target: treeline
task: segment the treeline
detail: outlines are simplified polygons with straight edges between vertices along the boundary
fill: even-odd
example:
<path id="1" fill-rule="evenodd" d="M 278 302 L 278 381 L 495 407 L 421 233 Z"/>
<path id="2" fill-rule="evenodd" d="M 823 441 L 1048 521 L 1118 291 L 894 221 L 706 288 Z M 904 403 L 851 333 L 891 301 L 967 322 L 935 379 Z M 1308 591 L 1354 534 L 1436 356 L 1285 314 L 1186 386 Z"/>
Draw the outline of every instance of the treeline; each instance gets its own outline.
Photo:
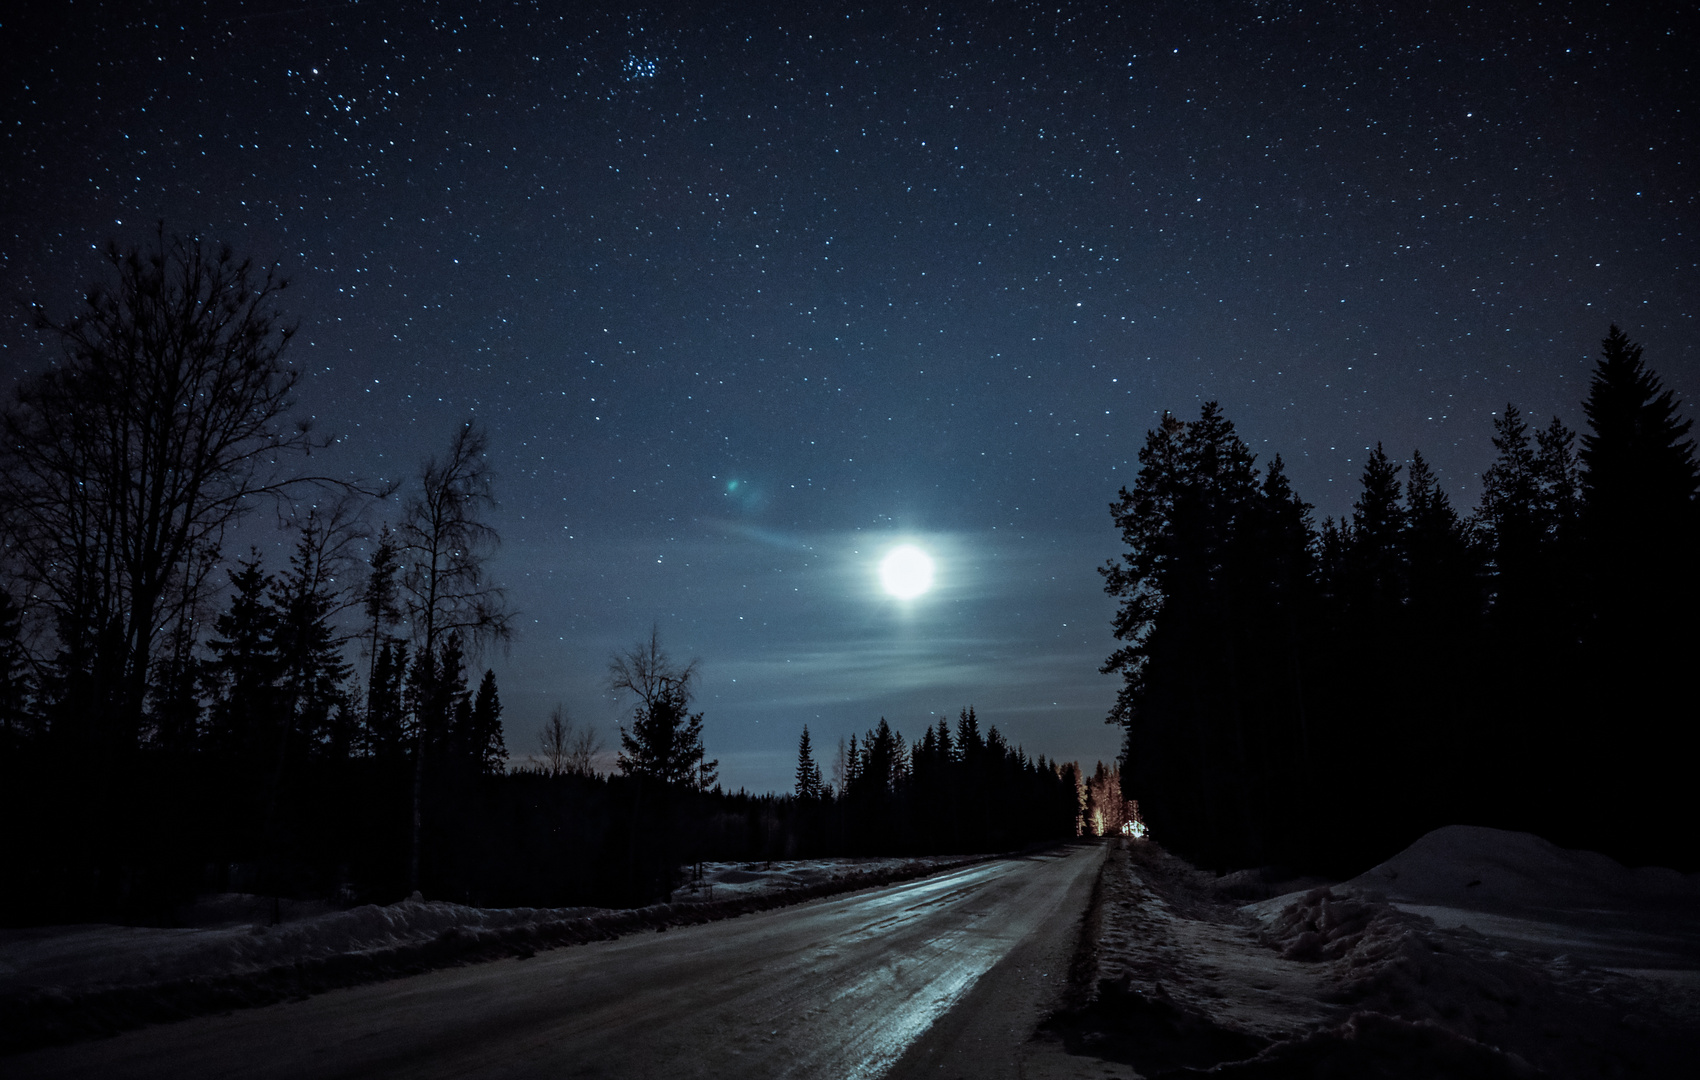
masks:
<path id="1" fill-rule="evenodd" d="M 1083 786 L 1077 765 L 1030 758 L 1018 747 L 1011 747 L 994 726 L 982 732 L 973 707 L 960 711 L 954 734 L 944 717 L 911 744 L 883 718 L 860 739 L 852 736 L 834 766 L 840 778 L 836 787 L 823 781 L 806 726 L 800 739 L 793 812 L 796 851 L 806 854 L 890 854 L 1003 851 L 1077 835 L 1081 828 Z"/>
<path id="2" fill-rule="evenodd" d="M 1107 591 L 1121 600 L 1114 631 L 1124 643 L 1103 666 L 1124 679 L 1111 719 L 1126 728 L 1122 776 L 1159 841 L 1193 860 L 1221 868 L 1275 863 L 1354 873 L 1436 826 L 1464 822 L 1533 831 L 1562 844 L 1602 851 L 1630 863 L 1698 868 L 1688 730 L 1693 726 L 1700 473 L 1677 402 L 1642 361 L 1641 349 L 1612 326 L 1583 406 L 1588 430 L 1579 438 L 1557 418 L 1536 431 L 1512 405 L 1494 420 L 1495 457 L 1474 512 L 1459 513 L 1419 452 L 1400 464 L 1378 447 L 1368 456 L 1349 518 L 1316 522 L 1275 458 L 1262 470 L 1215 403 L 1189 423 L 1167 415 L 1141 449 L 1139 478 L 1110 507 L 1128 550 L 1103 568 Z"/>

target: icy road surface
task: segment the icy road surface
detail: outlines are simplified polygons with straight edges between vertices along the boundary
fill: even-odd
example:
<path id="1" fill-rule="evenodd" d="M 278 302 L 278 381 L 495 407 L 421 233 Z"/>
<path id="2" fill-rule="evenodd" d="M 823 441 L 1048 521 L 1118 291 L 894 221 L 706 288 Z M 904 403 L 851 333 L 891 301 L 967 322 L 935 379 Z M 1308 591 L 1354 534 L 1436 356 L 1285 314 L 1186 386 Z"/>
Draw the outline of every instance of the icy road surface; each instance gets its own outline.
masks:
<path id="1" fill-rule="evenodd" d="M 308 1000 L 144 1029 L 104 1040 L 38 1051 L 0 1062 L 9 1077 L 728 1077 L 868 1078 L 938 1069 L 943 1064 L 980 1063 L 993 1076 L 1032 1030 L 1040 1008 L 1065 977 L 1075 929 L 1103 854 L 1101 847 L 1084 846 L 988 863 L 896 886 L 709 924 L 639 935 L 323 994 Z"/>

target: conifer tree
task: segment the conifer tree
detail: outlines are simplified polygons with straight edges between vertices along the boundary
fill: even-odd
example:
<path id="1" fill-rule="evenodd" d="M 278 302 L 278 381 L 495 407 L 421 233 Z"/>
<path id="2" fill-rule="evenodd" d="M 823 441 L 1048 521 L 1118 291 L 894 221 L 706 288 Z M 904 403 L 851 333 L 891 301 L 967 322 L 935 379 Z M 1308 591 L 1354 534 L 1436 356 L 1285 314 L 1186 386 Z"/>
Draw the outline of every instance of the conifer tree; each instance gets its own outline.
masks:
<path id="1" fill-rule="evenodd" d="M 676 665 L 659 646 L 658 628 L 652 628 L 649 638 L 609 661 L 609 688 L 626 691 L 637 698 L 630 728 L 621 726 L 621 751 L 616 764 L 625 775 L 660 781 L 665 784 L 702 788 L 713 786 L 717 761 L 707 760 L 702 739 L 703 714 L 689 712 L 697 664 Z"/>
<path id="2" fill-rule="evenodd" d="M 1364 465 L 1359 494 L 1353 505 L 1350 547 L 1346 554 L 1352 604 L 1365 614 L 1380 618 L 1405 599 L 1404 511 L 1400 504 L 1401 486 L 1397 477 L 1401 467 L 1391 462 L 1379 442 Z"/>
<path id="3" fill-rule="evenodd" d="M 466 683 L 465 656 L 459 635 L 452 633 L 446 636 L 437 655 L 433 659 L 422 655 L 415 660 L 409 688 L 412 704 L 409 711 L 416 728 L 411 734 L 413 741 L 425 743 L 432 751 L 440 751 L 459 741 L 470 720 L 471 701 Z"/>
<path id="4" fill-rule="evenodd" d="M 808 800 L 820 798 L 824 794 L 822 774 L 818 764 L 814 758 L 807 725 L 804 725 L 799 742 L 798 757 L 795 779 L 795 794 L 798 799 Z"/>
<path id="5" fill-rule="evenodd" d="M 348 723 L 346 685 L 353 671 L 342 655 L 346 637 L 333 626 L 332 617 L 343 601 L 335 582 L 335 533 L 310 513 L 301 527 L 288 570 L 271 584 L 271 603 L 277 618 L 272 630 L 278 666 L 279 705 L 294 737 L 301 740 L 303 747 L 340 759 L 347 756 L 355 736 Z"/>
<path id="6" fill-rule="evenodd" d="M 22 638 L 22 612 L 7 589 L 0 587 L 0 747 L 12 753 L 24 742 L 36 734 L 32 706 L 32 692 Z"/>
<path id="7" fill-rule="evenodd" d="M 464 737 L 468 757 L 483 775 L 500 775 L 506 768 L 507 754 L 501 720 L 502 707 L 493 670 L 486 669 L 469 710 L 469 724 Z"/>
<path id="8" fill-rule="evenodd" d="M 370 559 L 366 583 L 360 594 L 360 605 L 365 618 L 365 626 L 361 636 L 370 666 L 368 676 L 367 710 L 370 715 L 377 707 L 376 696 L 381 692 L 379 655 L 394 639 L 390 633 L 402 616 L 399 594 L 400 550 L 389 528 L 385 526 L 380 532 L 378 543 Z M 395 667 L 393 655 L 383 673 L 385 678 L 391 677 L 391 670 Z"/>
<path id="9" fill-rule="evenodd" d="M 1549 543 L 1561 546 L 1574 539 L 1574 531 L 1579 523 L 1581 504 L 1581 486 L 1580 463 L 1574 448 L 1575 434 L 1554 415 L 1547 428 L 1538 433 L 1535 469 L 1541 500 L 1541 511 Z"/>
<path id="10" fill-rule="evenodd" d="M 702 740 L 703 714 L 689 712 L 689 698 L 682 687 L 674 685 L 666 688 L 647 703 L 638 705 L 634 711 L 630 727 L 621 726 L 621 750 L 616 763 L 623 774 L 693 788 L 698 785 L 698 770 L 705 763 Z"/>
<path id="11" fill-rule="evenodd" d="M 977 718 L 973 706 L 967 706 L 962 709 L 959 715 L 955 743 L 957 753 L 960 761 L 969 763 L 977 760 L 984 748 L 984 741 L 980 732 Z"/>
<path id="12" fill-rule="evenodd" d="M 1270 553 L 1262 542 L 1272 521 L 1299 511 L 1298 506 L 1268 502 L 1252 454 L 1213 401 L 1191 423 L 1166 415 L 1139 452 L 1140 472 L 1109 509 L 1127 550 L 1101 569 L 1107 593 L 1121 601 L 1112 624 L 1120 645 L 1099 670 L 1123 679 L 1109 721 L 1122 724 L 1126 733 L 1123 777 L 1142 791 L 1150 790 L 1155 813 L 1170 815 L 1160 826 L 1179 849 L 1204 860 L 1261 857 L 1242 847 L 1257 829 L 1257 790 L 1278 767 L 1276 760 L 1258 753 L 1269 719 L 1259 693 L 1273 667 L 1283 686 L 1293 682 L 1289 666 L 1267 649 L 1268 626 L 1287 599 L 1270 587 Z M 1302 565 L 1306 558 L 1288 548 L 1281 561 Z"/>
<path id="13" fill-rule="evenodd" d="M 154 748 L 178 755 L 191 753 L 200 748 L 204 708 L 201 691 L 204 662 L 198 654 L 198 625 L 184 611 L 166 635 L 161 654 L 153 665 L 148 698 L 146 741 Z"/>
<path id="14" fill-rule="evenodd" d="M 214 699 L 208 716 L 208 745 L 222 752 L 250 755 L 258 753 L 273 743 L 279 708 L 276 685 L 280 668 L 276 647 L 277 612 L 267 596 L 273 579 L 264 571 L 261 557 L 256 549 L 229 574 L 233 591 L 226 610 L 214 620 L 214 636 L 208 643 L 212 658 L 204 671 Z"/>
<path id="15" fill-rule="evenodd" d="M 1588 619 L 1579 634 L 1585 642 L 1572 676 L 1587 708 L 1576 707 L 1570 741 L 1579 767 L 1567 777 L 1570 787 L 1597 791 L 1595 824 L 1604 839 L 1626 846 L 1625 861 L 1668 860 L 1667 866 L 1700 862 L 1700 843 L 1692 826 L 1692 755 L 1679 749 L 1692 735 L 1681 703 L 1693 701 L 1692 673 L 1700 642 L 1694 615 L 1700 608 L 1700 502 L 1700 474 L 1690 420 L 1681 416 L 1678 399 L 1643 362 L 1641 348 L 1613 325 L 1604 341 L 1584 407 L 1589 429 L 1581 438 L 1581 537 Z M 1610 739 L 1593 737 L 1609 717 Z"/>
<path id="16" fill-rule="evenodd" d="M 405 751 L 405 685 L 409 667 L 407 642 L 400 640 L 382 641 L 370 672 L 362 738 L 363 750 L 369 755 L 389 759 L 398 757 Z"/>
<path id="17" fill-rule="evenodd" d="M 1693 421 L 1681 417 L 1674 393 L 1642 362 L 1642 349 L 1613 324 L 1604 343 L 1584 407 L 1591 431 L 1581 438 L 1582 487 L 1592 532 L 1603 541 L 1629 535 L 1649 525 L 1687 526 L 1700 485 L 1700 465 L 1696 462 L 1694 441 L 1687 437 Z"/>
<path id="18" fill-rule="evenodd" d="M 1661 620 L 1648 620 L 1654 608 L 1690 611 L 1698 583 L 1693 554 L 1700 531 L 1700 468 L 1689 433 L 1693 422 L 1680 416 L 1677 398 L 1643 362 L 1641 347 L 1631 342 L 1615 324 L 1605 340 L 1584 407 L 1590 429 L 1581 439 L 1582 524 L 1597 621 L 1592 636 L 1604 641 L 1625 632 L 1635 633 Z"/>
<path id="19" fill-rule="evenodd" d="M 1408 557 L 1408 593 L 1418 635 L 1430 641 L 1471 630 L 1480 613 L 1480 568 L 1470 533 L 1420 451 L 1413 451 L 1407 474 L 1404 546 Z"/>
<path id="20" fill-rule="evenodd" d="M 853 734 L 849 737 L 847 749 L 842 751 L 842 771 L 841 790 L 846 794 L 860 785 L 863 756 L 858 744 L 857 736 Z"/>
<path id="21" fill-rule="evenodd" d="M 1508 586 L 1514 595 L 1527 587 L 1523 584 L 1535 574 L 1547 529 L 1542 513 L 1543 502 L 1536 453 L 1530 442 L 1529 428 L 1515 405 L 1509 404 L 1495 421 L 1492 441 L 1498 455 L 1483 477 L 1483 494 L 1478 516 L 1490 547 L 1492 564 L 1502 583 L 1502 594 Z"/>

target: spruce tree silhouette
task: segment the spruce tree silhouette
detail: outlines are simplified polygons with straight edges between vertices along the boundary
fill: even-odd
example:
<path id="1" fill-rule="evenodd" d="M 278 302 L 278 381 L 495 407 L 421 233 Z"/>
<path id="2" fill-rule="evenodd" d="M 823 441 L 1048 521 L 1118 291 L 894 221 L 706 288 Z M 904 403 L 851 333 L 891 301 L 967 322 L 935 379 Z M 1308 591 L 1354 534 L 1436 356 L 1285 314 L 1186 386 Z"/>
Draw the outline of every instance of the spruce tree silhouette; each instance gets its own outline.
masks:
<path id="1" fill-rule="evenodd" d="M 1251 452 L 1213 401 L 1190 423 L 1169 415 L 1147 435 L 1136 479 L 1109 508 L 1127 551 L 1100 569 L 1107 593 L 1121 601 L 1112 625 L 1121 645 L 1099 669 L 1123 679 L 1109 720 L 1124 725 L 1123 783 L 1150 811 L 1152 826 L 1173 849 L 1214 867 L 1274 856 L 1268 845 L 1294 833 L 1279 829 L 1260 807 L 1271 803 L 1278 789 L 1289 789 L 1305 747 L 1321 742 L 1304 736 L 1312 717 L 1294 697 L 1304 683 L 1302 625 L 1308 620 L 1311 556 L 1305 530 L 1309 508 L 1294 497 L 1278 461 L 1260 476 Z"/>
<path id="2" fill-rule="evenodd" d="M 1390 619 L 1406 599 L 1406 515 L 1401 503 L 1401 484 L 1397 478 L 1401 468 L 1389 459 L 1379 442 L 1366 462 L 1361 479 L 1361 490 L 1353 505 L 1348 561 L 1351 596 L 1360 618 L 1371 622 Z"/>
<path id="3" fill-rule="evenodd" d="M 1613 324 L 1604 342 L 1584 407 L 1591 431 L 1581 438 L 1582 485 L 1589 528 L 1595 543 L 1632 543 L 1635 533 L 1650 526 L 1685 527 L 1691 523 L 1696 494 L 1700 489 L 1700 468 L 1695 459 L 1695 442 L 1687 436 L 1693 421 L 1679 417 L 1679 401 L 1642 362 L 1642 349 Z"/>
<path id="4" fill-rule="evenodd" d="M 621 749 L 616 763 L 622 774 L 671 786 L 700 787 L 719 763 L 706 760 L 702 734 L 703 714 L 689 712 L 697 666 L 696 661 L 679 667 L 659 646 L 658 629 L 652 628 L 649 638 L 609 661 L 609 689 L 628 691 L 637 698 L 630 727 L 621 726 Z"/>
<path id="5" fill-rule="evenodd" d="M 467 728 L 462 736 L 465 757 L 479 774 L 489 776 L 499 775 L 506 769 L 507 753 L 501 719 L 502 707 L 493 670 L 487 669 L 472 701 Z"/>
<path id="6" fill-rule="evenodd" d="M 0 753 L 16 753 L 37 734 L 32 707 L 33 689 L 27 666 L 27 658 L 22 639 L 22 613 L 8 589 L 0 588 Z"/>
<path id="7" fill-rule="evenodd" d="M 1419 635 L 1430 640 L 1474 624 L 1480 609 L 1480 567 L 1467 528 L 1420 451 L 1414 451 L 1407 473 L 1405 546 L 1408 554 L 1409 596 Z"/>
<path id="8" fill-rule="evenodd" d="M 342 606 L 343 596 L 336 584 L 344 547 L 354 537 L 338 521 L 322 522 L 311 512 L 301 524 L 288 569 L 272 581 L 271 601 L 276 613 L 274 632 L 278 665 L 278 692 L 285 740 L 298 741 L 302 749 L 337 758 L 346 757 L 355 739 L 346 686 L 354 671 L 342 655 L 347 638 L 334 625 L 334 615 Z"/>
<path id="9" fill-rule="evenodd" d="M 269 597 L 272 579 L 265 571 L 257 549 L 228 574 L 232 591 L 226 609 L 214 619 L 214 637 L 207 643 L 212 656 L 205 669 L 206 682 L 213 698 L 208 715 L 205 745 L 216 752 L 242 760 L 246 771 L 257 772 L 277 738 L 278 706 L 276 684 L 281 666 L 275 645 L 278 614 Z"/>
<path id="10" fill-rule="evenodd" d="M 1700 483 L 1690 420 L 1680 417 L 1680 403 L 1643 361 L 1642 350 L 1614 324 L 1605 339 L 1584 406 L 1590 430 L 1581 437 L 1582 542 L 1588 578 L 1589 622 L 1583 634 L 1588 647 L 1591 724 L 1609 723 L 1611 733 L 1581 779 L 1592 780 L 1604 796 L 1600 829 L 1613 834 L 1639 836 L 1646 854 L 1678 847 L 1691 867 L 1700 860 L 1700 846 L 1688 824 L 1690 778 L 1679 746 L 1691 723 L 1681 717 L 1692 712 L 1691 674 L 1697 647 L 1696 610 L 1700 603 L 1700 574 L 1696 567 L 1696 496 Z"/>
<path id="11" fill-rule="evenodd" d="M 1581 439 L 1582 526 L 1594 581 L 1594 598 L 1597 615 L 1594 638 L 1603 641 L 1625 632 L 1636 633 L 1655 609 L 1692 599 L 1697 492 L 1700 488 L 1700 466 L 1696 462 L 1694 441 L 1687 436 L 1693 421 L 1681 418 L 1675 396 L 1642 361 L 1642 347 L 1632 343 L 1615 324 L 1605 340 L 1584 407 L 1590 429 Z"/>
<path id="12" fill-rule="evenodd" d="M 795 777 L 795 794 L 798 799 L 811 800 L 820 798 L 824 794 L 821 770 L 813 755 L 809 732 L 805 724 L 799 741 L 797 766 Z"/>
<path id="13" fill-rule="evenodd" d="M 360 607 L 366 621 L 360 640 L 369 662 L 366 707 L 369 727 L 374 716 L 381 716 L 380 725 L 390 724 L 390 718 L 383 710 L 389 708 L 389 700 L 381 696 L 391 692 L 387 682 L 399 666 L 393 652 L 401 642 L 391 631 L 401 620 L 403 613 L 399 597 L 400 549 L 390 528 L 386 525 L 379 533 L 378 542 L 369 559 L 366 582 L 359 595 Z"/>

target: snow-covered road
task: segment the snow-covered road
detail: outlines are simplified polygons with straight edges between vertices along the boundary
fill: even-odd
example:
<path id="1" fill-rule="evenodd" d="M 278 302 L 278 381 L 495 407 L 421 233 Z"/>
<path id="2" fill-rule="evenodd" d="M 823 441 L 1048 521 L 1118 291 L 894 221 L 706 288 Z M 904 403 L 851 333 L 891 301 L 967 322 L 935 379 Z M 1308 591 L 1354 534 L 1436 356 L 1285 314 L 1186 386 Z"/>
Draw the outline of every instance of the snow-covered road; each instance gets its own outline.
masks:
<path id="1" fill-rule="evenodd" d="M 980 1060 L 999 1052 L 985 1041 L 1024 1041 L 1048 984 L 1066 975 L 1067 949 L 1103 849 L 1086 846 L 992 862 L 904 884 L 715 923 L 646 934 L 328 993 L 298 1002 L 153 1027 L 104 1040 L 42 1050 L 4 1061 L 7 1076 L 193 1077 L 740 1077 L 870 1078 L 885 1075 L 899 1062 L 944 1061 L 965 1052 Z M 1011 952 L 1046 958 L 1043 964 L 1006 962 L 975 996 L 985 1002 L 1001 978 L 1024 1003 L 1019 1016 L 989 1024 L 958 1016 L 939 1024 Z M 969 1049 L 925 1044 L 973 1040 Z"/>

